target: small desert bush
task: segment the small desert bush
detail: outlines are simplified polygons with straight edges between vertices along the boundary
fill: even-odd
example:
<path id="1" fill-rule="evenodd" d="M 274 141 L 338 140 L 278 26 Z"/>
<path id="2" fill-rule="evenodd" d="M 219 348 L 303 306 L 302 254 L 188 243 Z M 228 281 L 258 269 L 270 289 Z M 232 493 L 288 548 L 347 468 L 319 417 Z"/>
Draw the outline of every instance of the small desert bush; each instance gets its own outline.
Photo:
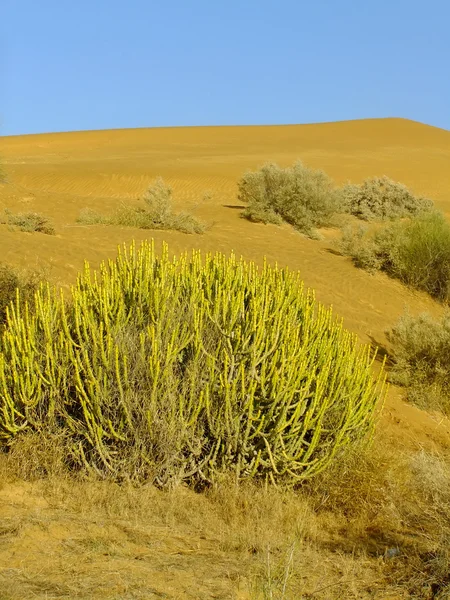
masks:
<path id="1" fill-rule="evenodd" d="M 159 258 L 151 245 L 144 243 L 140 250 L 125 247 L 117 259 L 101 266 L 100 273 L 91 276 L 88 263 L 78 279 L 68 304 L 57 291 L 43 284 L 36 294 L 36 312 L 23 311 L 19 302 L 9 314 L 0 352 L 0 441 L 7 447 L 27 431 L 61 433 L 66 441 L 69 436 L 71 464 L 120 479 L 148 480 L 163 485 L 183 481 L 205 485 L 230 472 L 236 480 L 257 478 L 292 485 L 325 469 L 341 447 L 367 435 L 372 429 L 376 407 L 383 394 L 383 375 L 373 378 L 372 366 L 375 356 L 369 347 L 360 346 L 355 336 L 345 331 L 328 310 L 316 303 L 312 294 L 304 291 L 299 275 L 265 265 L 261 271 L 252 263 L 219 254 L 169 259 L 167 246 Z"/>
<path id="2" fill-rule="evenodd" d="M 369 272 L 373 272 L 382 268 L 382 260 L 377 252 L 378 248 L 375 238 L 375 232 L 368 229 L 368 227 L 361 225 L 356 226 L 352 225 L 346 225 L 342 230 L 342 236 L 337 242 L 337 248 L 345 255 L 351 257 L 355 266 L 368 270 Z"/>
<path id="3" fill-rule="evenodd" d="M 432 296 L 444 302 L 450 300 L 450 225 L 440 213 L 433 212 L 388 225 L 375 231 L 361 229 L 346 229 L 339 247 L 343 253 L 352 257 L 356 265 L 370 270 L 381 269 L 391 276 L 416 289 L 426 291 Z"/>
<path id="4" fill-rule="evenodd" d="M 34 296 L 39 284 L 39 278 L 37 274 L 33 274 L 25 275 L 20 273 L 7 264 L 0 264 L 0 333 L 6 321 L 6 310 L 9 305 L 16 300 L 17 292 L 19 292 L 20 302 L 23 307 L 27 302 L 31 308 L 34 306 Z"/>
<path id="5" fill-rule="evenodd" d="M 450 313 L 448 312 L 439 320 L 435 320 L 429 315 L 425 314 L 415 317 L 408 315 L 404 315 L 387 335 L 393 349 L 394 365 L 390 374 L 391 380 L 395 383 L 407 386 L 408 399 L 424 408 L 438 410 L 450 415 Z"/>
<path id="6" fill-rule="evenodd" d="M 106 217 L 87 207 L 81 210 L 78 218 L 77 219 L 77 223 L 84 225 L 92 225 L 105 224 L 109 224 L 110 220 Z"/>
<path id="7" fill-rule="evenodd" d="M 331 180 L 323 171 L 308 168 L 299 161 L 292 166 L 284 169 L 275 164 L 269 163 L 265 165 L 257 171 L 245 173 L 238 184 L 238 199 L 248 206 L 243 212 L 242 216 L 252 221 L 279 224 L 284 221 L 292 225 L 301 232 L 310 235 L 314 228 L 330 225 L 336 212 L 339 212 L 340 197 Z"/>
<path id="8" fill-rule="evenodd" d="M 5 210 L 5 219 L 1 222 L 9 224 L 13 228 L 17 228 L 21 231 L 30 233 L 37 232 L 50 235 L 55 235 L 55 229 L 48 218 L 38 213 L 33 212 L 13 214 L 10 210 Z"/>
<path id="9" fill-rule="evenodd" d="M 206 225 L 187 212 L 174 213 L 172 203 L 172 189 L 159 177 L 148 189 L 142 198 L 145 203 L 145 207 L 135 207 L 124 204 L 110 217 L 103 216 L 89 209 L 84 209 L 77 220 L 80 223 L 87 225 L 101 224 L 127 226 L 143 229 L 151 229 L 174 230 L 189 234 L 202 233 L 206 230 Z"/>
<path id="10" fill-rule="evenodd" d="M 341 189 L 341 197 L 343 205 L 349 213 L 363 220 L 392 220 L 412 216 L 431 210 L 434 206 L 431 200 L 416 196 L 403 184 L 395 182 L 387 177 L 378 177 L 368 178 L 361 185 L 348 184 Z"/>

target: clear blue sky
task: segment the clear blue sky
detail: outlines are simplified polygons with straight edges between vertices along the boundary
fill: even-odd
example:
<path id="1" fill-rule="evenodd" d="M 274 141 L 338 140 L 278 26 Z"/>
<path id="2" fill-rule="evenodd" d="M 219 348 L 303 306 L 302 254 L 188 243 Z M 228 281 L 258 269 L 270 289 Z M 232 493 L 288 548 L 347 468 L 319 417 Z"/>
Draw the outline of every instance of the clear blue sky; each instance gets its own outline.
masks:
<path id="1" fill-rule="evenodd" d="M 399 116 L 450 129 L 450 0 L 43 0 L 6 0 L 1 9 L 0 66 L 0 135 L 92 129 L 194 125 L 307 123 L 376 117 Z"/>

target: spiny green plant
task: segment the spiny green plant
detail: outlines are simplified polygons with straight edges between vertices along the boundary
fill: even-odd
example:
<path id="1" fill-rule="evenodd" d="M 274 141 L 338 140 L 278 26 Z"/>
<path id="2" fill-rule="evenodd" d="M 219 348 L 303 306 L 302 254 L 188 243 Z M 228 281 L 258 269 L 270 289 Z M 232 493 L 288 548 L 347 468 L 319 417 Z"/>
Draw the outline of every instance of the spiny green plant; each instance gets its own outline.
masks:
<path id="1" fill-rule="evenodd" d="M 164 486 L 175 481 L 210 482 L 231 471 L 237 480 L 256 477 L 276 482 L 294 483 L 318 474 L 329 465 L 338 449 L 366 435 L 372 428 L 376 405 L 383 392 L 383 375 L 373 378 L 374 353 L 333 319 L 332 311 L 315 302 L 313 292 L 305 292 L 299 274 L 265 264 L 262 269 L 235 256 L 191 254 L 170 260 L 167 245 L 159 258 L 152 244 L 144 243 L 140 249 L 122 247 L 116 260 L 103 263 L 99 272 L 91 273 L 88 262 L 72 290 L 70 303 L 48 285 L 42 285 L 36 294 L 34 312 L 18 302 L 7 310 L 7 327 L 2 336 L 0 359 L 0 439 L 6 447 L 26 429 L 57 432 L 59 427 L 70 433 L 72 463 L 120 478 L 150 480 Z"/>
<path id="2" fill-rule="evenodd" d="M 339 193 L 335 190 L 332 180 L 322 171 L 309 168 L 298 160 L 293 166 L 284 169 L 273 163 L 266 164 L 257 171 L 245 173 L 238 184 L 238 199 L 248 205 L 241 215 L 248 219 L 259 222 L 279 224 L 283 221 L 289 223 L 299 230 L 309 235 L 315 227 L 325 226 L 330 224 L 335 213 L 339 211 Z"/>
<path id="3" fill-rule="evenodd" d="M 34 296 L 39 284 L 39 278 L 37 274 L 23 275 L 8 265 L 0 263 L 0 332 L 6 320 L 7 307 L 16 300 L 16 295 L 18 288 L 20 291 L 20 300 L 23 304 L 27 301 L 31 306 L 34 300 Z"/>
<path id="4" fill-rule="evenodd" d="M 433 210 L 433 204 L 431 200 L 421 197 L 417 197 L 403 184 L 396 182 L 385 176 L 368 178 L 361 184 L 348 184 L 341 189 L 342 204 L 348 212 L 361 219 L 366 220 L 386 219 L 393 220 Z"/>

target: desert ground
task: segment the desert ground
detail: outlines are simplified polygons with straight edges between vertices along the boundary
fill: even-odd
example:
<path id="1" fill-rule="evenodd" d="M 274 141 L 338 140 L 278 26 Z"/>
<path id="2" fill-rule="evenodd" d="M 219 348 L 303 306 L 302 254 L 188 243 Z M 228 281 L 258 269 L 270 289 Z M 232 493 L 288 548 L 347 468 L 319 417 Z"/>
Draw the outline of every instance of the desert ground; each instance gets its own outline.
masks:
<path id="1" fill-rule="evenodd" d="M 0 260 L 18 268 L 41 269 L 49 280 L 68 289 L 86 259 L 96 268 L 104 258 L 114 258 L 119 244 L 153 238 L 158 247 L 166 240 L 173 255 L 196 248 L 206 252 L 233 252 L 261 264 L 264 259 L 300 272 L 306 286 L 315 290 L 317 300 L 329 306 L 363 342 L 389 349 L 385 333 L 405 311 L 441 315 L 444 307 L 424 293 L 412 291 L 381 273 L 371 274 L 355 268 L 350 259 L 333 252 L 334 229 L 321 230 L 322 240 L 307 239 L 289 226 L 255 224 L 241 218 L 236 184 L 243 173 L 271 160 L 285 167 L 300 159 L 308 166 L 325 170 L 339 185 L 349 181 L 357 183 L 370 176 L 385 175 L 408 186 L 415 193 L 428 196 L 450 218 L 450 132 L 404 119 L 377 119 L 312 125 L 176 128 L 94 131 L 0 137 L 0 155 L 8 181 L 0 186 L 0 211 L 36 211 L 53 219 L 56 236 L 15 231 L 0 224 Z M 355 558 L 364 536 L 352 541 L 343 521 L 336 520 L 333 527 L 302 500 L 290 500 L 293 513 L 272 515 L 279 534 L 268 534 L 259 513 L 247 505 L 255 502 L 271 504 L 271 499 L 254 491 L 245 491 L 241 502 L 230 493 L 202 496 L 183 488 L 164 493 L 151 489 L 122 491 L 110 483 L 89 482 L 81 486 L 65 480 L 11 481 L 6 474 L 0 478 L 0 599 L 39 598 L 242 598 L 415 598 L 395 578 L 388 584 L 380 573 L 383 549 Z M 87 208 L 108 214 L 123 202 L 136 203 L 153 180 L 160 175 L 173 189 L 177 209 L 190 211 L 212 226 L 202 235 L 98 225 L 81 225 L 75 222 L 81 210 Z M 450 452 L 450 421 L 404 402 L 402 389 L 391 386 L 378 426 L 376 443 L 393 453 L 426 451 L 445 454 Z M 273 561 L 296 561 L 305 577 L 289 591 L 266 591 L 260 580 L 268 577 L 271 546 L 280 549 Z M 290 555 L 289 518 L 305 528 Z M 252 513 L 252 532 L 242 515 Z"/>

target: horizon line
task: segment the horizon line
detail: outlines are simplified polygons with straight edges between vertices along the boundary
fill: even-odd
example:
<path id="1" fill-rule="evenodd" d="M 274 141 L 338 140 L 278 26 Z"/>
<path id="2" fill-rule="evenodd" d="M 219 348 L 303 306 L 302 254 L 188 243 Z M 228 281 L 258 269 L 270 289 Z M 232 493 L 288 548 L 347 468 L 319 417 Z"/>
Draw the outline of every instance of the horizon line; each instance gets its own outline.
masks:
<path id="1" fill-rule="evenodd" d="M 7 138 L 31 136 L 54 135 L 59 135 L 75 133 L 105 132 L 110 131 L 124 131 L 156 129 L 194 129 L 207 128 L 240 128 L 263 127 L 280 127 L 311 126 L 348 123 L 365 121 L 394 120 L 400 120 L 418 124 L 449 132 L 450 130 L 416 120 L 403 117 L 393 116 L 387 117 L 371 117 L 352 119 L 346 119 L 335 121 L 325 121 L 302 123 L 278 123 L 256 124 L 250 124 L 216 125 L 212 124 L 206 125 L 173 125 L 151 126 L 128 127 L 108 128 L 91 129 L 69 130 L 47 131 L 31 133 L 0 135 L 0 139 Z"/>

